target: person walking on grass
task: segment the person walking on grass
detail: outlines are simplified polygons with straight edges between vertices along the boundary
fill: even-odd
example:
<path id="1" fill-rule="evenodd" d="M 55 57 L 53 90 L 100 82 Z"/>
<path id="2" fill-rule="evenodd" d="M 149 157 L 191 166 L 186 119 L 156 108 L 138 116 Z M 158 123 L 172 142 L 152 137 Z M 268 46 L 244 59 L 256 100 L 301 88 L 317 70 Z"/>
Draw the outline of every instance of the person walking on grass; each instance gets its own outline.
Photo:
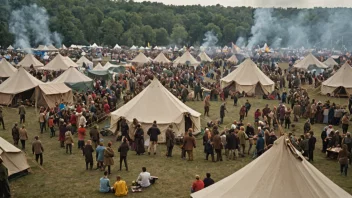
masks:
<path id="1" fill-rule="evenodd" d="M 24 126 L 23 124 L 21 129 L 19 129 L 19 138 L 21 143 L 22 149 L 22 150 L 26 150 L 25 149 L 26 140 L 28 140 L 28 136 L 27 131 L 25 128 L 25 124 Z"/>
<path id="2" fill-rule="evenodd" d="M 78 149 L 82 149 L 84 145 L 84 142 L 86 134 L 86 129 L 85 129 L 83 124 L 81 124 L 79 129 L 78 130 Z"/>
<path id="3" fill-rule="evenodd" d="M 210 102 L 210 96 L 209 95 L 205 97 L 204 102 L 204 116 L 208 116 L 209 118 L 209 114 Z"/>
<path id="4" fill-rule="evenodd" d="M 113 161 L 114 153 L 114 152 L 112 148 L 111 147 L 112 143 L 110 142 L 109 142 L 107 147 L 105 148 L 104 153 L 104 170 L 107 165 L 108 169 L 108 174 L 111 174 L 111 166 L 114 165 L 114 159 Z"/>
<path id="5" fill-rule="evenodd" d="M 162 134 L 161 133 L 160 130 L 157 126 L 157 122 L 155 121 L 154 120 L 152 127 L 148 129 L 147 135 L 148 134 L 150 136 L 150 140 L 148 150 L 148 154 L 149 156 L 152 149 L 154 153 L 154 155 L 156 155 L 156 151 L 158 140 L 158 135 Z"/>
<path id="6" fill-rule="evenodd" d="M 338 159 L 340 166 L 340 172 L 342 176 L 344 174 L 346 176 L 347 176 L 348 164 L 348 156 L 351 154 L 348 152 L 348 148 L 346 144 L 342 145 L 342 150 L 339 151 L 338 155 Z"/>
<path id="7" fill-rule="evenodd" d="M 25 119 L 26 111 L 24 106 L 23 103 L 19 106 L 20 123 L 20 124 L 25 123 Z"/>
<path id="8" fill-rule="evenodd" d="M 11 193 L 8 178 L 8 170 L 3 163 L 3 160 L 1 156 L 0 157 L 0 198 L 9 198 L 11 197 Z"/>
<path id="9" fill-rule="evenodd" d="M 40 160 L 40 166 L 44 165 L 43 164 L 43 154 L 44 150 L 41 142 L 39 139 L 39 136 L 35 136 L 35 139 L 33 143 L 32 144 L 32 150 L 33 154 L 35 154 L 36 161 L 38 162 L 39 158 Z"/>
<path id="10" fill-rule="evenodd" d="M 20 139 L 19 128 L 17 123 L 15 123 L 12 129 L 12 135 L 14 143 L 14 144 L 17 148 L 19 140 Z"/>
<path id="11" fill-rule="evenodd" d="M 45 116 L 46 112 L 42 109 L 41 109 L 39 114 L 39 118 L 40 130 L 41 134 L 43 133 L 45 126 Z"/>
<path id="12" fill-rule="evenodd" d="M 66 149 L 66 153 L 67 155 L 69 150 L 70 154 L 72 154 L 72 148 L 73 142 L 74 144 L 73 137 L 71 131 L 67 131 L 65 134 L 65 141 Z"/>
<path id="13" fill-rule="evenodd" d="M 93 166 L 93 154 L 94 150 L 91 144 L 91 140 L 88 140 L 82 150 L 83 150 L 83 154 L 85 157 L 86 166 L 86 170 L 88 170 L 88 165 L 90 165 L 90 170 L 92 170 Z M 99 168 L 99 164 L 98 163 L 98 166 L 97 170 Z"/>
<path id="14" fill-rule="evenodd" d="M 225 116 L 225 111 L 228 112 L 226 108 L 226 102 L 222 103 L 222 105 L 220 107 L 220 124 L 223 124 L 223 120 Z"/>
<path id="15" fill-rule="evenodd" d="M 118 151 L 120 154 L 120 167 L 119 171 L 123 170 L 122 169 L 122 162 L 123 160 L 126 168 L 126 171 L 128 171 L 127 158 L 127 154 L 129 150 L 129 147 L 127 142 L 127 138 L 125 138 L 124 137 L 123 142 L 118 149 Z"/>

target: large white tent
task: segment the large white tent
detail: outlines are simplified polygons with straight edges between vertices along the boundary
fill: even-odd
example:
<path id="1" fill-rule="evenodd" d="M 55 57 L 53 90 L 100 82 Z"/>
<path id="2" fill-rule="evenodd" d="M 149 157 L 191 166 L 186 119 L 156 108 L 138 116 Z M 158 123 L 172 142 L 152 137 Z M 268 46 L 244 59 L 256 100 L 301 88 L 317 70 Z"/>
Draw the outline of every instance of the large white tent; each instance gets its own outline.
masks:
<path id="1" fill-rule="evenodd" d="M 112 131 L 116 131 L 118 122 L 121 118 L 125 118 L 128 122 L 128 124 L 132 124 L 133 119 L 136 118 L 139 122 L 144 130 L 147 131 L 152 124 L 154 120 L 158 122 L 158 126 L 162 133 L 159 142 L 165 142 L 165 132 L 170 124 L 174 125 L 174 129 L 177 135 L 184 134 L 186 126 L 193 127 L 196 132 L 200 131 L 200 114 L 187 106 L 183 103 L 171 93 L 155 78 L 145 89 L 126 104 L 115 111 L 111 113 L 111 127 Z M 130 130 L 131 135 L 135 132 Z"/>
<path id="2" fill-rule="evenodd" d="M 231 57 L 227 59 L 227 61 L 232 63 L 237 64 L 239 62 L 236 56 L 237 55 L 232 55 Z"/>
<path id="3" fill-rule="evenodd" d="M 28 67 L 32 66 L 35 67 L 42 67 L 45 65 L 42 63 L 34 57 L 35 56 L 31 54 L 27 54 L 17 65 L 17 66 Z"/>
<path id="4" fill-rule="evenodd" d="M 294 65 L 295 68 L 301 69 L 308 70 L 310 66 L 312 66 L 323 69 L 328 68 L 328 66 L 318 60 L 313 54 L 309 53 L 305 58 Z"/>
<path id="5" fill-rule="evenodd" d="M 239 65 L 237 69 L 233 71 L 225 77 L 220 80 L 222 88 L 228 88 L 234 91 L 244 92 L 250 95 L 259 95 L 271 93 L 274 89 L 274 82 L 262 72 L 252 60 L 248 58 L 244 62 Z"/>
<path id="6" fill-rule="evenodd" d="M 302 156 L 300 152 L 296 150 L 284 135 L 274 142 L 274 145 L 266 152 L 256 159 L 231 175 L 202 190 L 191 194 L 191 198 L 206 198 L 210 197 L 233 198 L 299 198 L 333 198 L 331 197 L 350 198 L 352 196 L 338 186 L 323 174 Z"/>
<path id="7" fill-rule="evenodd" d="M 8 50 L 14 50 L 14 48 L 11 44 L 7 49 Z"/>
<path id="8" fill-rule="evenodd" d="M 30 167 L 27 161 L 27 159 L 24 153 L 19 149 L 1 137 L 0 138 L 0 155 L 3 160 L 4 167 L 5 166 L 8 170 L 8 175 L 11 176 L 18 173 L 25 171 L 27 171 Z"/>
<path id="9" fill-rule="evenodd" d="M 102 66 L 101 63 L 99 63 L 91 70 L 96 71 L 106 71 L 107 69 Z"/>
<path id="10" fill-rule="evenodd" d="M 46 70 L 52 70 L 57 71 L 62 70 L 66 70 L 71 67 L 77 67 L 79 66 L 68 57 L 65 57 L 60 54 L 57 54 L 55 58 L 48 63 L 48 64 L 41 68 L 41 69 Z"/>
<path id="11" fill-rule="evenodd" d="M 6 59 L 2 59 L 0 62 L 0 78 L 7 78 L 11 76 L 17 72 L 17 69 L 9 63 Z"/>
<path id="12" fill-rule="evenodd" d="M 330 57 L 325 61 L 323 62 L 324 64 L 330 67 L 335 67 L 333 66 L 337 65 L 339 64 L 331 57 Z"/>
<path id="13" fill-rule="evenodd" d="M 198 56 L 202 62 L 212 62 L 213 61 L 203 50 Z"/>
<path id="14" fill-rule="evenodd" d="M 63 73 L 51 82 L 54 83 L 64 83 L 68 86 L 77 91 L 85 91 L 92 88 L 93 84 L 93 80 L 77 70 L 76 68 L 72 67 L 71 67 L 68 69 Z"/>
<path id="15" fill-rule="evenodd" d="M 116 44 L 113 49 L 121 49 L 121 47 L 117 44 Z"/>
<path id="16" fill-rule="evenodd" d="M 174 61 L 175 64 L 189 64 L 193 66 L 198 66 L 200 63 L 191 55 L 189 51 L 186 51 L 182 56 Z"/>
<path id="17" fill-rule="evenodd" d="M 144 64 L 150 62 L 150 59 L 143 54 L 145 53 L 140 52 L 135 58 L 130 61 L 131 62 L 135 63 Z"/>
<path id="18" fill-rule="evenodd" d="M 321 88 L 321 93 L 325 95 L 328 94 L 332 96 L 337 94 L 341 94 L 341 93 L 349 95 L 352 94 L 352 69 L 350 65 L 346 62 L 335 74 L 323 82 Z"/>
<path id="19" fill-rule="evenodd" d="M 76 64 L 81 67 L 83 66 L 83 62 L 84 63 L 88 66 L 91 67 L 89 66 L 93 66 L 93 62 L 88 59 L 84 56 L 81 56 L 79 60 L 76 61 Z"/>
<path id="20" fill-rule="evenodd" d="M 153 62 L 162 63 L 170 63 L 171 61 L 167 58 L 166 57 L 162 52 L 160 53 L 159 54 L 153 61 Z"/>

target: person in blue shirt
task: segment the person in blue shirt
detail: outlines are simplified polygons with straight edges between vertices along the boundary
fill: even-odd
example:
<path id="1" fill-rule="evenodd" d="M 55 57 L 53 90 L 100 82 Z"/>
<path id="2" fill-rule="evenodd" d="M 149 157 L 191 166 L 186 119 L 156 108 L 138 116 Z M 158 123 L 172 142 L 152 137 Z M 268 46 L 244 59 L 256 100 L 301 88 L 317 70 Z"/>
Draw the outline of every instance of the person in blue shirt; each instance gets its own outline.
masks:
<path id="1" fill-rule="evenodd" d="M 263 135 L 264 134 L 260 133 L 258 135 L 257 144 L 256 142 L 256 147 L 257 157 L 258 157 L 262 154 L 263 154 L 265 150 L 264 149 L 265 145 L 263 137 Z"/>
<path id="2" fill-rule="evenodd" d="M 106 170 L 104 173 L 104 176 L 100 178 L 100 186 L 99 191 L 103 193 L 107 193 L 112 192 L 110 184 L 110 181 L 107 176 L 108 174 L 108 173 Z"/>
<path id="3" fill-rule="evenodd" d="M 104 160 L 104 153 L 105 147 L 103 146 L 103 142 L 100 142 L 100 144 L 96 149 L 96 157 L 97 165 L 97 169 L 99 169 L 99 168 L 103 170 L 104 168 L 103 162 Z"/>
<path id="4" fill-rule="evenodd" d="M 65 109 L 64 99 L 63 101 L 62 99 L 62 101 L 59 105 L 59 109 L 60 111 L 64 109 Z"/>

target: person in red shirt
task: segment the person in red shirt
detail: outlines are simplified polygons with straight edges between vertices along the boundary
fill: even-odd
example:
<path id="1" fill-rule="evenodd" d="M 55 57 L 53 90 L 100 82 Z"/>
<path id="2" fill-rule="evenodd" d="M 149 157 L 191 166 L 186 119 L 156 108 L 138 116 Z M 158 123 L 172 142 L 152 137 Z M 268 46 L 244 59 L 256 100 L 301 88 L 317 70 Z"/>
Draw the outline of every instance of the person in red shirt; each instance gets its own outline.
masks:
<path id="1" fill-rule="evenodd" d="M 54 121 L 54 117 L 51 115 L 48 120 L 48 125 L 50 129 L 51 133 L 50 139 L 51 138 L 55 136 Z"/>
<path id="2" fill-rule="evenodd" d="M 78 130 L 78 149 L 83 149 L 84 145 L 84 142 L 86 134 L 86 130 L 82 124 Z"/>
<path id="3" fill-rule="evenodd" d="M 104 111 L 107 115 L 108 114 L 110 113 L 110 107 L 107 101 L 105 101 L 104 107 Z"/>
<path id="4" fill-rule="evenodd" d="M 76 112 L 79 113 L 83 112 L 82 111 L 82 107 L 81 104 L 78 104 L 76 108 Z"/>
<path id="5" fill-rule="evenodd" d="M 72 128 L 72 134 L 74 134 L 76 132 L 77 128 L 77 119 L 76 112 L 73 112 L 70 117 L 70 121 Z"/>
<path id="6" fill-rule="evenodd" d="M 196 181 L 193 182 L 191 190 L 191 193 L 193 193 L 203 189 L 204 187 L 204 183 L 201 179 L 200 181 L 200 176 L 198 175 L 196 175 Z"/>

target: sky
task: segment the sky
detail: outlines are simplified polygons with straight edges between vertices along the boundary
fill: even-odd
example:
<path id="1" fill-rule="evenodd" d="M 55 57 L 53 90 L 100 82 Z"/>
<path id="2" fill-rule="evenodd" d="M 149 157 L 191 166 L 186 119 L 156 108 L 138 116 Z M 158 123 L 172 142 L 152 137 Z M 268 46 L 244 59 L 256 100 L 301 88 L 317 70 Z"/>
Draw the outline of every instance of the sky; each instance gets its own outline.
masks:
<path id="1" fill-rule="evenodd" d="M 205 6 L 210 5 L 214 5 L 219 4 L 225 6 L 240 6 L 263 7 L 296 7 L 301 8 L 324 7 L 352 7 L 352 0 L 148 0 L 154 2 L 160 2 L 165 4 L 180 5 L 192 5 L 199 4 Z M 139 2 L 146 1 L 144 0 L 133 0 Z"/>

